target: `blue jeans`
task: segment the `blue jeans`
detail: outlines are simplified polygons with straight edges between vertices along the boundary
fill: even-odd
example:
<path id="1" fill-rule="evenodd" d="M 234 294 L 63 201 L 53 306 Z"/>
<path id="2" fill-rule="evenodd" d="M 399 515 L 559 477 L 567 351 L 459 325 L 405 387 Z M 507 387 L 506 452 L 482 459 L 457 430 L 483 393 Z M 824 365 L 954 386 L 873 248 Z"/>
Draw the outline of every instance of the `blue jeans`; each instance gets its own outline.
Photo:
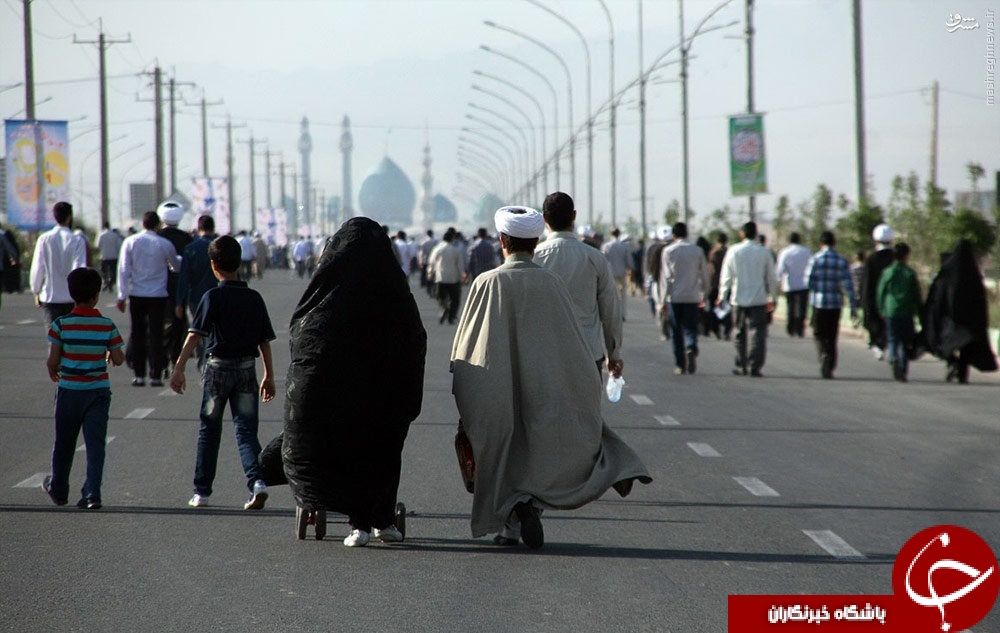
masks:
<path id="1" fill-rule="evenodd" d="M 247 481 L 247 486 L 251 491 L 255 481 L 264 477 L 258 461 L 261 448 L 258 438 L 258 386 L 255 370 L 256 361 L 253 357 L 236 360 L 209 358 L 205 367 L 203 379 L 203 394 L 194 481 L 194 492 L 204 496 L 210 495 L 216 473 L 222 428 L 222 419 L 226 404 L 230 405 L 240 458 Z"/>
<path id="2" fill-rule="evenodd" d="M 102 479 L 106 453 L 106 442 L 111 393 L 109 388 L 81 390 L 58 388 L 55 401 L 55 439 L 52 458 L 51 496 L 62 501 L 68 500 L 69 488 L 69 477 L 76 448 L 77 439 L 82 428 L 86 449 L 87 465 L 85 482 L 81 491 L 81 497 L 100 501 Z"/>
<path id="3" fill-rule="evenodd" d="M 685 368 L 687 366 L 686 359 L 686 350 L 692 350 L 696 356 L 698 352 L 697 341 L 697 334 L 700 315 L 700 310 L 697 303 L 670 303 L 670 321 L 672 345 L 677 367 Z"/>
<path id="4" fill-rule="evenodd" d="M 912 345 L 914 338 L 914 329 L 913 316 L 898 318 L 885 318 L 888 360 L 896 366 L 903 376 L 906 376 L 908 369 L 908 348 Z"/>

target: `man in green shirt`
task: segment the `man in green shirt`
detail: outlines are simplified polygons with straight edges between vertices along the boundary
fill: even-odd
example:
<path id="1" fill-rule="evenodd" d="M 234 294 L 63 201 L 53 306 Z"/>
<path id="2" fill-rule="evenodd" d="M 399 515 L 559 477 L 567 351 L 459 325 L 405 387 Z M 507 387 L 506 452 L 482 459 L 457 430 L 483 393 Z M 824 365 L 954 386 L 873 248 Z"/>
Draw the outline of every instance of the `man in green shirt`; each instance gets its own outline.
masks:
<path id="1" fill-rule="evenodd" d="M 885 320 L 887 328 L 887 350 L 894 378 L 901 382 L 907 381 L 908 359 L 908 349 L 912 347 L 914 336 L 914 317 L 918 312 L 921 302 L 921 296 L 919 284 L 916 274 L 908 265 L 910 249 L 906 243 L 900 242 L 894 246 L 894 263 L 884 270 L 879 278 L 876 294 L 876 303 L 879 313 Z"/>

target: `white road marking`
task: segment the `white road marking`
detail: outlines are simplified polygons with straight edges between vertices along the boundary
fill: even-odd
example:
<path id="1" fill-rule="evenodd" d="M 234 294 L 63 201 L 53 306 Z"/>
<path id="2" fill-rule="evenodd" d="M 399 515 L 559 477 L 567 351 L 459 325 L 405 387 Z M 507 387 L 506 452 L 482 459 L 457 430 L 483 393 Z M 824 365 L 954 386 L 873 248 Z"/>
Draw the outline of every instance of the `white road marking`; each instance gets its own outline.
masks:
<path id="1" fill-rule="evenodd" d="M 81 452 L 86 450 L 86 446 L 85 444 L 81 444 L 76 450 L 76 452 Z M 110 444 L 116 437 L 117 436 L 108 436 L 106 439 L 106 445 Z"/>
<path id="2" fill-rule="evenodd" d="M 851 546 L 840 537 L 831 531 L 827 530 L 803 530 L 804 533 L 823 549 L 834 557 L 841 558 L 866 558 L 862 553 Z"/>
<path id="3" fill-rule="evenodd" d="M 721 454 L 708 444 L 704 443 L 688 442 L 687 446 L 698 455 L 702 457 L 721 457 Z"/>
<path id="4" fill-rule="evenodd" d="M 653 401 L 645 395 L 638 394 L 634 395 L 630 395 L 630 397 L 636 404 L 643 405 L 654 405 Z"/>
<path id="5" fill-rule="evenodd" d="M 669 415 L 655 415 L 654 417 L 658 423 L 664 426 L 680 426 L 680 423 L 673 417 Z"/>
<path id="6" fill-rule="evenodd" d="M 36 488 L 41 487 L 44 479 L 50 473 L 37 473 L 12 487 L 17 488 Z"/>
<path id="7" fill-rule="evenodd" d="M 773 489 L 757 478 L 747 477 L 733 477 L 734 480 L 755 496 L 770 496 L 775 497 L 780 496 L 778 492 Z"/>
<path id="8" fill-rule="evenodd" d="M 156 409 L 152 408 L 137 408 L 125 416 L 124 415 L 124 419 L 144 419 Z"/>
<path id="9" fill-rule="evenodd" d="M 181 395 L 168 388 L 156 394 L 160 397 L 168 397 L 177 396 Z"/>
<path id="10" fill-rule="evenodd" d="M 25 319 L 17 322 L 17 325 L 27 325 L 32 324 L 36 322 L 34 319 Z"/>

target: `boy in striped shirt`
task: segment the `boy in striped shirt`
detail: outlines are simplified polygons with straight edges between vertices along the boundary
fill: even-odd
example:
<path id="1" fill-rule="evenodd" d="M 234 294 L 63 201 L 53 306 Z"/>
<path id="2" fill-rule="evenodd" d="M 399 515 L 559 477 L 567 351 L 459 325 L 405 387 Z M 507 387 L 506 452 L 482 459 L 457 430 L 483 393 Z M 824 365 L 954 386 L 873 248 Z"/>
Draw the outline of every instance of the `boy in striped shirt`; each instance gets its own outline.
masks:
<path id="1" fill-rule="evenodd" d="M 78 508 L 92 510 L 101 508 L 101 488 L 111 394 L 107 360 L 118 366 L 124 361 L 123 340 L 115 324 L 96 309 L 102 285 L 101 273 L 89 268 L 77 268 L 68 275 L 67 280 L 70 294 L 76 304 L 72 311 L 52 322 L 48 334 L 50 349 L 46 363 L 50 379 L 58 384 L 55 407 L 55 440 L 52 458 L 52 474 L 44 479 L 43 487 L 56 505 L 64 505 L 68 502 L 70 472 L 79 434 L 82 428 L 87 454 L 87 471 Z"/>

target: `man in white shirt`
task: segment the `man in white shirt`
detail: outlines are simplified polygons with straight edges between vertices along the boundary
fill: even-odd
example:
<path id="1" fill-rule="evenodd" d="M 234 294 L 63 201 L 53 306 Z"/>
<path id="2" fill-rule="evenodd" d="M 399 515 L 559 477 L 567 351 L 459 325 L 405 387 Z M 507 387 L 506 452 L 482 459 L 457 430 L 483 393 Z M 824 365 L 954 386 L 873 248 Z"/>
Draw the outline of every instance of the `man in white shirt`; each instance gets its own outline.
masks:
<path id="1" fill-rule="evenodd" d="M 397 232 L 396 237 L 393 241 L 400 255 L 401 265 L 404 274 L 408 280 L 410 275 L 412 262 L 416 255 L 416 245 L 407 240 L 407 236 L 405 232 L 401 230 Z"/>
<path id="2" fill-rule="evenodd" d="M 101 266 L 101 272 L 104 282 L 103 289 L 113 291 L 115 287 L 117 265 L 121 246 L 124 239 L 116 230 L 112 230 L 109 224 L 105 222 L 103 231 L 99 235 L 95 244 L 99 251 Z"/>
<path id="3" fill-rule="evenodd" d="M 630 242 L 620 238 L 620 230 L 615 226 L 611 231 L 613 239 L 602 246 L 602 250 L 610 265 L 619 294 L 623 321 L 626 317 L 626 301 L 628 285 L 628 275 L 631 263 L 632 253 L 632 247 Z"/>
<path id="4" fill-rule="evenodd" d="M 800 244 L 801 239 L 799 233 L 793 232 L 789 237 L 790 244 L 779 253 L 777 264 L 777 274 L 787 301 L 787 322 L 786 329 L 790 337 L 803 337 L 808 301 L 809 292 L 806 271 L 812 254 L 810 250 Z"/>
<path id="5" fill-rule="evenodd" d="M 438 244 L 438 240 L 434 236 L 433 230 L 428 229 L 426 233 L 426 237 L 421 241 L 418 251 L 418 261 L 421 271 L 421 287 L 425 288 L 429 296 L 433 296 L 433 282 L 431 272 L 428 265 L 429 256 L 434 248 Z"/>
<path id="6" fill-rule="evenodd" d="M 256 249 L 254 245 L 253 240 L 245 231 L 240 231 L 238 235 L 237 240 L 241 247 L 241 259 L 240 280 L 248 282 L 252 279 L 253 275 L 254 264 L 256 259 Z"/>
<path id="7" fill-rule="evenodd" d="M 312 242 L 305 238 L 301 238 L 293 244 L 292 253 L 292 258 L 296 272 L 300 278 L 304 278 L 307 268 L 308 260 L 312 253 Z"/>
<path id="8" fill-rule="evenodd" d="M 669 303 L 669 316 L 672 333 L 672 343 L 675 360 L 675 375 L 695 374 L 698 353 L 697 336 L 701 315 L 701 308 L 709 291 L 711 282 L 704 250 L 687 240 L 688 230 L 685 223 L 679 221 L 671 229 L 675 241 L 664 249 L 661 255 L 660 280 L 663 300 L 661 307 L 664 311 Z"/>
<path id="9" fill-rule="evenodd" d="M 456 236 L 455 230 L 449 227 L 442 240 L 432 251 L 428 260 L 428 265 L 437 288 L 439 305 L 443 308 L 439 320 L 442 325 L 447 318 L 450 325 L 456 322 L 461 295 L 461 284 L 464 280 L 466 271 L 463 254 L 454 243 Z"/>
<path id="10" fill-rule="evenodd" d="M 129 345 L 134 373 L 133 386 L 145 386 L 147 360 L 151 371 L 150 385 L 156 387 L 162 386 L 165 356 L 164 351 L 164 317 L 168 301 L 167 278 L 169 269 L 179 273 L 181 260 L 171 242 L 156 233 L 161 223 L 156 211 L 148 211 L 143 216 L 142 223 L 144 230 L 127 238 L 123 243 L 118 268 L 118 309 L 123 313 L 128 299 L 131 327 Z"/>
<path id="11" fill-rule="evenodd" d="M 556 192 L 547 196 L 543 204 L 544 219 L 552 234 L 536 248 L 533 259 L 535 263 L 550 270 L 563 279 L 573 301 L 585 337 L 599 372 L 606 363 L 609 373 L 620 377 L 624 363 L 621 357 L 622 337 L 622 309 L 610 264 L 600 251 L 580 241 L 572 230 L 577 215 L 572 198 L 564 192 Z"/>
<path id="12" fill-rule="evenodd" d="M 756 241 L 757 229 L 755 222 L 747 222 L 741 229 L 740 234 L 743 239 L 740 243 L 728 249 L 722 266 L 719 304 L 730 302 L 734 308 L 736 333 L 735 340 L 736 354 L 734 374 L 741 375 L 762 376 L 761 370 L 765 362 L 768 313 L 773 310 L 773 299 L 777 285 L 773 256 L 770 250 Z"/>
<path id="13" fill-rule="evenodd" d="M 87 241 L 72 231 L 73 210 L 69 203 L 60 201 L 53 206 L 53 215 L 57 226 L 39 236 L 36 243 L 30 271 L 30 286 L 37 305 L 45 310 L 46 326 L 59 317 L 69 313 L 74 308 L 74 302 L 69 293 L 67 278 L 70 272 L 77 268 L 87 266 Z"/>

